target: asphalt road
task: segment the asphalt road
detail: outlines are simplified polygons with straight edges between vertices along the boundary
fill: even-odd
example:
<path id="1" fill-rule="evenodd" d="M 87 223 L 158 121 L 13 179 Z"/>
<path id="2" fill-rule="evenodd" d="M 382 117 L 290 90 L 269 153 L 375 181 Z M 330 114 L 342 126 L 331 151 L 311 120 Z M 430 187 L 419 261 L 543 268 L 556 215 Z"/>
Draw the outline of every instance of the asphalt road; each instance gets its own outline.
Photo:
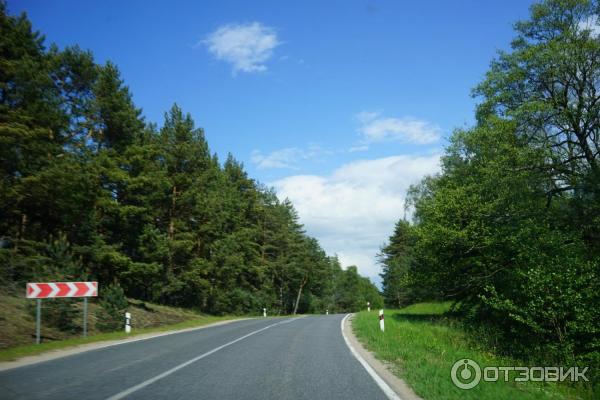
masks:
<path id="1" fill-rule="evenodd" d="M 0 399 L 138 399 L 271 399 L 384 400 L 386 396 L 348 349 L 341 334 L 340 325 L 343 315 L 329 315 L 287 319 L 274 318 L 248 320 L 99 349 L 53 360 L 0 372 Z"/>

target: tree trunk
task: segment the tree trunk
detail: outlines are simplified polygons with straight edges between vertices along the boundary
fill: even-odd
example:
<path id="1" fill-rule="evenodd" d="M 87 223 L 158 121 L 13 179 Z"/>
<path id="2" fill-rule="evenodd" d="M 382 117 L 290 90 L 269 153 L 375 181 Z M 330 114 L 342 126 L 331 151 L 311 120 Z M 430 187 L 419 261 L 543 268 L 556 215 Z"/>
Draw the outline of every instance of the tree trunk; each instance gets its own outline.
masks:
<path id="1" fill-rule="evenodd" d="M 24 212 L 23 214 L 22 212 L 19 226 L 18 239 L 21 240 L 25 235 L 28 219 L 27 220 L 27 216 Z"/>
<path id="2" fill-rule="evenodd" d="M 174 223 L 174 219 L 176 200 L 177 191 L 176 186 L 173 186 L 172 193 L 172 200 L 171 207 L 169 211 L 169 223 L 168 234 L 169 242 L 172 242 L 174 237 L 174 229 L 175 231 Z M 172 243 L 170 243 L 168 257 L 168 263 L 167 267 L 166 276 L 168 277 L 172 276 L 173 268 Z"/>
<path id="3" fill-rule="evenodd" d="M 18 251 L 19 246 L 21 241 L 25 235 L 28 219 L 27 220 L 27 215 L 25 213 L 21 212 L 21 217 L 19 221 L 19 224 L 17 234 L 17 240 L 16 240 L 14 248 L 15 252 Z"/>
<path id="4" fill-rule="evenodd" d="M 173 240 L 174 232 L 174 222 L 173 217 L 174 219 L 176 201 L 177 191 L 176 186 L 173 186 L 172 193 L 172 200 L 171 207 L 169 211 L 169 217 L 170 221 L 169 226 L 169 240 Z"/>
<path id="5" fill-rule="evenodd" d="M 303 288 L 307 282 L 307 277 L 304 277 L 300 285 L 295 303 L 293 314 L 294 315 L 296 315 L 299 304 L 299 302 Z"/>
<path id="6" fill-rule="evenodd" d="M 281 314 L 285 312 L 284 310 L 283 291 L 283 285 L 282 283 L 279 287 L 279 301 L 280 305 L 279 310 L 279 314 Z"/>

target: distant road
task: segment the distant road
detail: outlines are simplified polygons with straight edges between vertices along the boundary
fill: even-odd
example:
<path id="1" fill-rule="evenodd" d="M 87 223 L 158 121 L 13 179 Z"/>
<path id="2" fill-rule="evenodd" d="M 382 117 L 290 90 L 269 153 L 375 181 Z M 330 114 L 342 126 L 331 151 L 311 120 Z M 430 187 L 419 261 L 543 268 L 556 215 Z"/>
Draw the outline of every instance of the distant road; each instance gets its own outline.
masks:
<path id="1" fill-rule="evenodd" d="M 107 399 L 116 400 L 121 398 L 146 400 L 159 399 L 268 399 L 383 400 L 387 398 L 347 347 L 341 334 L 340 325 L 343 315 L 330 315 L 299 318 L 246 320 L 218 326 L 108 347 L 6 371 L 0 373 L 0 399 Z"/>

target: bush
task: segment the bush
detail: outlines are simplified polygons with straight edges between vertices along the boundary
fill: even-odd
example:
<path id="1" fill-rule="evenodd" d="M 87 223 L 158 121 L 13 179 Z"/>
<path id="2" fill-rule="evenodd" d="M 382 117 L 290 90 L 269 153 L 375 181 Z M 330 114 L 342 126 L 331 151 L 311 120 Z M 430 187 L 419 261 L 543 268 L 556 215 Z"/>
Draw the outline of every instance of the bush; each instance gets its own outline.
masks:
<path id="1" fill-rule="evenodd" d="M 82 331 L 83 318 L 81 310 L 77 308 L 77 303 L 82 301 L 81 299 L 63 298 L 56 299 L 44 299 L 42 305 L 43 309 L 42 313 L 43 325 L 49 325 L 57 328 L 64 332 L 77 333 Z"/>
<path id="2" fill-rule="evenodd" d="M 97 326 L 100 331 L 113 331 L 121 329 L 124 323 L 124 313 L 128 306 L 128 302 L 126 298 L 123 289 L 117 284 L 110 285 L 101 292 L 99 303 L 101 307 L 98 314 L 98 319 Z"/>

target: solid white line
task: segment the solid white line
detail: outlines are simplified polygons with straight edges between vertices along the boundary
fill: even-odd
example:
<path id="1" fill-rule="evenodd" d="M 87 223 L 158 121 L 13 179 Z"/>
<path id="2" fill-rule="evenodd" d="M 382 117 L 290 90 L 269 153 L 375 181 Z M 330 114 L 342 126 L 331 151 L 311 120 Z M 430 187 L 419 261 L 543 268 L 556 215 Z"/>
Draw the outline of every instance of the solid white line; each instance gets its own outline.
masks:
<path id="1" fill-rule="evenodd" d="M 84 345 L 80 345 L 50 353 L 44 353 L 34 356 L 29 356 L 19 360 L 4 362 L 0 362 L 0 371 L 9 370 L 23 366 L 32 365 L 42 362 L 56 359 L 91 351 L 100 350 L 111 347 L 125 345 L 131 343 L 159 338 L 165 336 L 180 334 L 221 326 L 226 324 L 255 319 L 257 318 L 243 318 L 241 319 L 227 320 L 215 322 L 209 324 L 196 327 L 182 329 L 160 333 L 150 333 L 139 335 L 142 337 L 136 337 L 116 340 L 105 342 L 92 342 Z M 34 360 L 21 363 L 22 360 L 26 360 L 29 358 Z"/>
<path id="2" fill-rule="evenodd" d="M 391 400 L 402 400 L 392 389 L 375 371 L 360 355 L 353 347 L 348 339 L 345 334 L 344 326 L 346 319 L 352 314 L 348 314 L 341 320 L 341 327 L 342 335 L 345 341 L 351 352 L 354 356 L 361 364 L 382 390 L 387 397 Z"/>
<path id="3" fill-rule="evenodd" d="M 275 323 L 245 335 L 227 343 L 217 347 L 203 354 L 193 358 L 141 383 L 114 395 L 108 398 L 107 400 L 119 400 L 133 393 L 150 385 L 155 382 L 172 374 L 179 370 L 216 352 L 249 337 L 275 326 L 295 321 L 300 318 L 295 318 L 293 319 L 287 320 Z"/>

